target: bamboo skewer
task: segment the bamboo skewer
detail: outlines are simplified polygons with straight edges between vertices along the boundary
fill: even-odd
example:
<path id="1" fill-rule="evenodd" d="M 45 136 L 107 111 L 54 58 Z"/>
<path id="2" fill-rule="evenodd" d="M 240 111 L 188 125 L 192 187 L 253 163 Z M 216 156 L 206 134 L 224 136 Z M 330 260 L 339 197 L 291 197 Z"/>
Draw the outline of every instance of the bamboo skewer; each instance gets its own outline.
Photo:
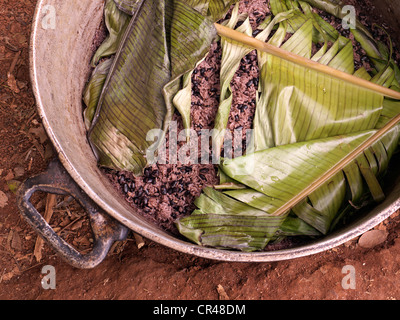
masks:
<path id="1" fill-rule="evenodd" d="M 256 49 L 267 53 L 291 62 L 329 75 L 339 79 L 379 93 L 387 97 L 400 100 L 400 92 L 390 89 L 355 76 L 341 71 L 295 54 L 257 39 L 222 25 L 215 23 L 215 27 L 219 35 L 247 45 Z"/>

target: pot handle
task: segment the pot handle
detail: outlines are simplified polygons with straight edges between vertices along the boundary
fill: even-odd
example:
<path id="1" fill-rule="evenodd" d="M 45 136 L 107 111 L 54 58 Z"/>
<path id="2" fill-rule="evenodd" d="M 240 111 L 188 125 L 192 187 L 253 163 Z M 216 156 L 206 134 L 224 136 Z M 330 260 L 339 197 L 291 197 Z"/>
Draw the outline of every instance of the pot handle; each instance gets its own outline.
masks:
<path id="1" fill-rule="evenodd" d="M 17 203 L 21 214 L 37 233 L 42 236 L 55 251 L 70 264 L 76 268 L 85 269 L 94 268 L 104 260 L 114 242 L 126 239 L 128 232 L 128 228 L 124 226 L 100 209 L 94 201 L 85 193 L 80 188 L 70 176 L 62 165 L 58 160 L 53 160 L 49 165 L 46 171 L 23 182 L 17 191 Z M 94 242 L 92 250 L 86 254 L 82 254 L 69 244 L 55 232 L 29 200 L 35 191 L 41 191 L 54 194 L 63 195 L 70 195 L 81 204 L 88 214 L 94 237 Z"/>

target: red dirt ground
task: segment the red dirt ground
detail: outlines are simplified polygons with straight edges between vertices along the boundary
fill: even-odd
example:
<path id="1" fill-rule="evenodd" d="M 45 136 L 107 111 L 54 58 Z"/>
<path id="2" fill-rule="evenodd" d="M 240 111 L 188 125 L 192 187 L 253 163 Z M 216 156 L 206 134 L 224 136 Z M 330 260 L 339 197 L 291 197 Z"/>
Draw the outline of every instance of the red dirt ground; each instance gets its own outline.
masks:
<path id="1" fill-rule="evenodd" d="M 44 170 L 52 154 L 51 146 L 41 126 L 29 80 L 28 46 L 32 18 L 36 0 L 11 1 L 0 0 L 0 300 L 45 300 L 136 299 L 140 300 L 159 299 L 187 299 L 191 300 L 208 299 L 247 299 L 251 300 L 288 299 L 352 300 L 365 299 L 400 299 L 400 218 L 397 213 L 376 228 L 387 232 L 388 236 L 384 242 L 370 249 L 363 249 L 355 239 L 337 248 L 312 256 L 289 261 L 269 263 L 232 263 L 212 261 L 179 253 L 145 239 L 145 245 L 139 249 L 134 238 L 118 243 L 103 263 L 91 270 L 78 270 L 65 263 L 45 244 L 42 249 L 42 259 L 38 262 L 34 254 L 37 236 L 19 214 L 13 189 L 21 181 Z M 59 210 L 51 225 L 60 228 L 82 251 L 90 247 L 90 234 L 85 233 L 86 220 L 79 215 L 72 205 Z M 42 269 L 46 265 L 53 265 L 56 271 L 56 290 L 46 290 L 41 286 Z M 341 271 L 345 265 L 353 265 L 355 272 L 355 289 L 343 289 L 342 282 L 344 275 Z M 33 201 L 40 210 L 45 211 L 46 194 L 37 194 Z"/>

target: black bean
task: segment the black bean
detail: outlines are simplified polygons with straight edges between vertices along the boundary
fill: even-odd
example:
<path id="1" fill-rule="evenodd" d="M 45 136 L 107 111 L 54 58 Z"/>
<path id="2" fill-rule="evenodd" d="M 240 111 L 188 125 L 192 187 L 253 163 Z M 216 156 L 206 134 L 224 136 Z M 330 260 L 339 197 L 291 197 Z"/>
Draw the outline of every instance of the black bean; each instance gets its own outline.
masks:
<path id="1" fill-rule="evenodd" d="M 199 174 L 199 175 L 202 180 L 206 180 L 206 178 L 203 174 Z"/>
<path id="2" fill-rule="evenodd" d="M 248 87 L 251 87 L 253 84 L 253 79 L 252 79 L 250 80 L 246 83 L 247 88 Z"/>
<path id="3" fill-rule="evenodd" d="M 146 197 L 144 197 L 143 200 L 143 205 L 146 206 L 148 205 L 148 200 L 150 200 Z"/>
<path id="4" fill-rule="evenodd" d="M 239 21 L 236 25 L 235 29 L 236 28 L 237 28 L 241 26 L 244 22 L 245 21 Z"/>
<path id="5" fill-rule="evenodd" d="M 145 168 L 144 170 L 144 174 L 147 178 L 148 177 L 151 175 L 151 169 L 149 168 Z"/>
<path id="6" fill-rule="evenodd" d="M 130 191 L 133 192 L 135 189 L 135 182 L 132 182 L 130 187 Z"/>
<path id="7" fill-rule="evenodd" d="M 126 176 L 122 175 L 119 177 L 119 181 L 121 184 L 125 182 L 125 177 Z"/>
<path id="8" fill-rule="evenodd" d="M 209 169 L 207 168 L 203 168 L 199 170 L 201 174 L 202 173 L 208 173 L 209 171 Z"/>
<path id="9" fill-rule="evenodd" d="M 257 30 L 253 31 L 252 36 L 255 37 L 260 33 L 263 31 L 260 29 L 255 29 Z"/>
<path id="10" fill-rule="evenodd" d="M 161 189 L 160 190 L 162 195 L 163 195 L 167 194 L 167 190 L 165 186 L 161 186 Z"/>
<path id="11" fill-rule="evenodd" d="M 124 193 L 127 193 L 129 191 L 128 186 L 129 185 L 125 184 L 124 183 L 123 188 Z"/>
<path id="12" fill-rule="evenodd" d="M 235 115 L 234 119 L 235 117 L 235 121 L 239 121 L 239 116 L 237 115 Z"/>

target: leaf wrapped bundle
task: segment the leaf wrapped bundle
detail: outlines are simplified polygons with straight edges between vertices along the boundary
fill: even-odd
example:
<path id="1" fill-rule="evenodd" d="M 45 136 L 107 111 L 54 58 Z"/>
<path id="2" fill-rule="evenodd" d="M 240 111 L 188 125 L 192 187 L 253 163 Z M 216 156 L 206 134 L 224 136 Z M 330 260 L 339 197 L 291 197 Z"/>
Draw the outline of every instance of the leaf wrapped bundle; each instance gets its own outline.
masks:
<path id="1" fill-rule="evenodd" d="M 195 203 L 199 207 L 192 216 L 181 219 L 177 224 L 184 235 L 191 234 L 197 236 L 189 238 L 201 245 L 221 247 L 246 251 L 262 250 L 268 242 L 280 239 L 278 235 L 285 227 L 285 221 L 301 222 L 303 228 L 293 229 L 291 235 L 320 235 L 329 233 L 342 217 L 366 201 L 383 201 L 384 195 L 380 184 L 400 137 L 399 125 L 394 127 L 342 169 L 322 183 L 311 193 L 304 193 L 310 185 L 324 177 L 330 169 L 374 135 L 391 119 L 400 113 L 400 103 L 396 100 L 388 99 L 381 94 L 354 84 L 347 83 L 334 77 L 263 52 L 259 50 L 260 82 L 253 129 L 254 149 L 243 156 L 232 159 L 223 159 L 220 165 L 221 177 L 221 190 L 228 180 L 230 186 L 245 186 L 234 189 L 230 187 L 219 193 L 232 200 L 240 202 L 228 206 L 227 198 L 213 197 L 214 206 L 206 205 L 204 199 L 211 191 L 204 192 Z M 271 0 L 271 11 L 275 16 L 287 13 L 288 18 L 280 22 L 276 31 L 269 43 L 308 59 L 387 87 L 398 88 L 389 55 L 379 57 L 386 59 L 386 68 L 378 67 L 372 76 L 363 68 L 355 72 L 352 43 L 310 9 L 309 1 Z M 239 217 L 258 221 L 253 231 L 239 228 Z M 229 222 L 222 216 L 229 213 L 231 208 L 239 208 L 244 204 L 254 209 L 241 208 Z M 303 199 L 292 206 L 287 206 L 294 198 L 303 193 Z M 270 234 L 264 233 L 264 242 L 260 237 L 261 226 L 269 228 Z M 313 43 L 321 43 L 321 49 L 312 55 Z M 287 33 L 294 33 L 286 42 Z M 280 225 L 277 216 L 283 218 Z M 334 43 L 328 48 L 327 41 Z M 288 210 L 281 211 L 286 205 Z M 272 225 L 275 230 L 272 235 Z"/>

